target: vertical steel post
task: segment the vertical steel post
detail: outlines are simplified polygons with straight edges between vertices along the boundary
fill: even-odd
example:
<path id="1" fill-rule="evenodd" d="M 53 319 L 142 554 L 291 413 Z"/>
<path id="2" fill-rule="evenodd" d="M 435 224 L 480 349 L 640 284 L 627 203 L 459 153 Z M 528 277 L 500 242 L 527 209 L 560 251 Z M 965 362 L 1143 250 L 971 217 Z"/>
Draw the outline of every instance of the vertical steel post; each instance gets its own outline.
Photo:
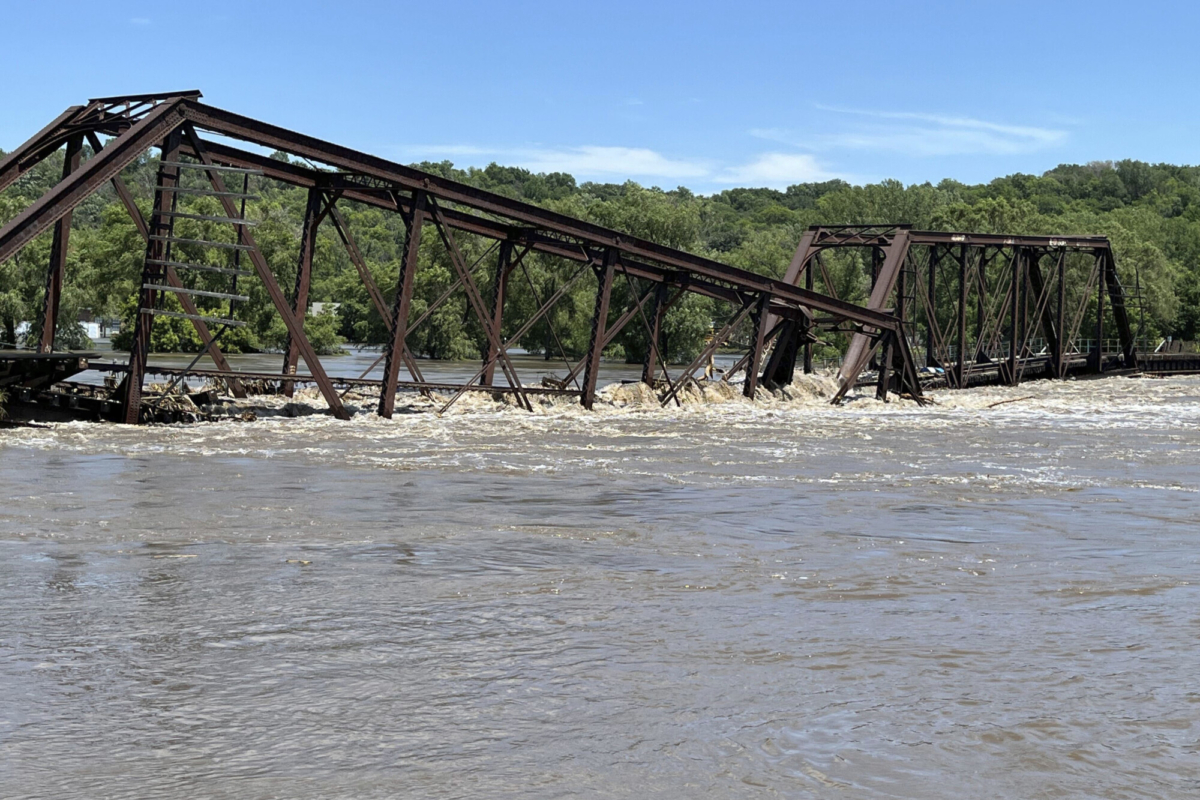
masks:
<path id="1" fill-rule="evenodd" d="M 1131 370 L 1137 366 L 1136 340 L 1130 324 L 1125 293 L 1116 269 L 1115 257 L 1111 249 L 1106 249 L 1105 265 L 1103 280 L 1107 288 L 1108 301 L 1113 315 L 1118 341 L 1120 345 L 1122 365 Z"/>
<path id="2" fill-rule="evenodd" d="M 392 335 L 386 354 L 383 381 L 378 409 L 378 415 L 391 419 L 393 412 L 398 380 L 400 363 L 403 357 L 414 278 L 417 267 L 422 228 L 426 217 L 426 207 L 427 197 L 425 191 L 416 191 L 414 195 L 412 207 L 411 222 L 408 233 L 405 253 L 398 278 L 397 291 L 392 313 Z"/>
<path id="3" fill-rule="evenodd" d="M 876 398 L 881 401 L 887 402 L 891 381 L 894 356 L 894 346 L 896 334 L 890 331 L 883 334 L 882 359 L 879 365 Z"/>
<path id="4" fill-rule="evenodd" d="M 967 262 L 967 244 L 962 244 L 959 248 L 958 260 L 959 266 L 959 293 L 957 313 L 958 329 L 957 333 L 958 347 L 955 370 L 955 384 L 958 389 L 965 388 L 967 340 L 967 310 L 968 288 L 967 275 L 968 271 Z"/>
<path id="5" fill-rule="evenodd" d="M 612 286 L 615 275 L 615 266 L 619 253 L 613 248 L 608 248 L 605 252 L 603 263 L 597 270 L 598 284 L 591 338 L 588 351 L 581 396 L 581 404 L 589 410 L 593 408 L 595 394 L 597 387 L 599 366 L 603 347 Z"/>
<path id="6" fill-rule="evenodd" d="M 499 251 L 491 301 L 491 319 L 493 328 L 499 336 L 502 332 L 503 312 L 513 246 L 512 240 L 502 240 L 499 245 Z M 489 339 L 485 353 L 484 370 L 480 379 L 481 384 L 490 386 L 493 382 L 496 363 L 499 357 L 499 347 Z"/>
<path id="7" fill-rule="evenodd" d="M 302 324 L 307 318 L 308 297 L 310 289 L 313 258 L 323 202 L 322 190 L 315 186 L 309 189 L 301 239 L 292 309 L 295 316 Z M 283 371 L 284 375 L 296 375 L 300 349 L 289 333 L 286 343 Z M 283 384 L 283 393 L 290 398 L 294 393 L 294 382 L 285 380 Z"/>
<path id="8" fill-rule="evenodd" d="M 746 366 L 746 375 L 743 385 L 743 396 L 753 400 L 755 396 L 759 377 L 758 368 L 764 346 L 765 330 L 770 300 L 770 295 L 764 292 L 759 295 L 752 316 L 753 326 L 749 353 Z"/>
<path id="9" fill-rule="evenodd" d="M 43 303 L 41 336 L 37 352 L 48 353 L 52 351 L 57 328 L 62 286 L 65 274 L 65 267 L 73 212 L 69 211 L 55 223 L 49 263 L 46 288 Z M 77 135 L 68 139 L 62 175 L 64 179 L 79 168 L 83 141 L 82 135 Z"/>
<path id="10" fill-rule="evenodd" d="M 1032 270 L 1032 263 L 1036 256 L 1036 251 L 1032 248 L 1026 248 L 1022 266 L 1022 291 L 1020 339 L 1021 347 L 1020 357 L 1023 359 L 1027 358 L 1030 350 L 1029 341 L 1031 331 L 1030 320 L 1030 304 L 1036 304 L 1037 299 L 1032 290 L 1030 274 Z M 1023 375 L 1024 369 L 1024 363 L 1020 369 Z"/>
<path id="11" fill-rule="evenodd" d="M 985 335 L 986 304 L 988 295 L 987 278 L 987 270 L 986 247 L 982 250 L 977 272 L 978 281 L 977 285 L 976 322 L 976 348 L 981 358 L 987 359 L 988 357 L 984 349 Z M 1001 257 L 1001 250 L 993 255 L 998 261 Z"/>
<path id="12" fill-rule="evenodd" d="M 153 237 L 167 237 L 173 229 L 172 218 L 165 215 L 173 206 L 175 195 L 174 189 L 179 183 L 179 168 L 160 164 L 152 214 L 148 227 L 152 238 L 148 240 L 135 323 L 135 334 L 130 353 L 123 404 L 122 421 L 127 424 L 139 423 L 142 384 L 152 336 L 153 316 L 142 310 L 155 308 L 156 292 L 144 286 L 160 281 L 164 267 L 150 262 L 163 260 L 167 250 L 167 242 Z M 183 135 L 177 130 L 170 133 L 161 146 L 161 162 L 178 162 Z"/>
<path id="13" fill-rule="evenodd" d="M 813 346 L 806 326 L 803 331 L 805 339 L 804 348 L 804 357 L 803 370 L 804 374 L 813 374 Z M 806 270 L 805 281 L 805 289 L 811 292 L 814 288 L 814 275 L 811 266 Z M 833 291 L 828 287 L 826 287 L 827 291 Z"/>
<path id="14" fill-rule="evenodd" d="M 656 286 L 654 305 L 648 333 L 648 344 L 642 372 L 642 382 L 653 386 L 656 371 L 658 367 L 662 319 L 664 315 L 668 294 L 668 287 L 665 281 Z"/>
<path id="15" fill-rule="evenodd" d="M 1066 376 L 1067 353 L 1070 343 L 1067 338 L 1070 334 L 1066 320 L 1066 287 L 1065 283 L 1066 263 L 1066 254 L 1064 250 L 1057 262 L 1057 323 L 1059 348 L 1056 355 L 1055 376 L 1060 379 Z"/>
<path id="16" fill-rule="evenodd" d="M 926 326 L 926 367 L 931 368 L 937 365 L 938 361 L 935 357 L 935 341 L 934 332 L 936 320 L 936 272 L 940 259 L 939 246 L 935 244 L 930 249 L 927 283 L 928 300 Z"/>
<path id="17" fill-rule="evenodd" d="M 1020 353 L 1022 335 L 1021 310 L 1023 298 L 1022 287 L 1023 265 L 1026 251 L 1022 247 L 1018 247 L 1014 250 L 1011 301 L 1010 330 L 1010 341 L 1008 365 L 1008 383 L 1014 386 L 1019 384 L 1018 360 Z"/>
<path id="18" fill-rule="evenodd" d="M 1095 335 L 1096 342 L 1094 371 L 1101 374 L 1104 365 L 1103 352 L 1104 318 L 1105 270 L 1107 266 L 1107 256 L 1102 250 L 1096 261 L 1096 268 L 1100 271 L 1097 282 L 1097 301 Z"/>
<path id="19" fill-rule="evenodd" d="M 1049 304 L 1052 275 L 1048 281 L 1041 269 L 1041 262 L 1044 257 L 1051 254 L 1050 250 L 1032 249 L 1028 268 L 1028 280 L 1029 294 L 1033 301 L 1034 310 L 1037 317 L 1029 331 L 1034 330 L 1039 325 L 1045 337 L 1050 354 L 1048 365 L 1050 374 L 1057 376 L 1057 364 L 1060 359 L 1061 345 L 1061 330 L 1054 318 L 1054 313 Z M 1063 257 L 1065 251 L 1059 253 L 1059 260 Z"/>
<path id="20" fill-rule="evenodd" d="M 872 246 L 870 250 L 871 254 L 871 295 L 874 295 L 879 278 L 881 262 L 883 261 L 883 253 L 882 249 L 876 246 Z M 878 360 L 877 351 L 872 349 L 870 359 L 869 368 L 875 370 L 880 370 L 881 366 Z"/>

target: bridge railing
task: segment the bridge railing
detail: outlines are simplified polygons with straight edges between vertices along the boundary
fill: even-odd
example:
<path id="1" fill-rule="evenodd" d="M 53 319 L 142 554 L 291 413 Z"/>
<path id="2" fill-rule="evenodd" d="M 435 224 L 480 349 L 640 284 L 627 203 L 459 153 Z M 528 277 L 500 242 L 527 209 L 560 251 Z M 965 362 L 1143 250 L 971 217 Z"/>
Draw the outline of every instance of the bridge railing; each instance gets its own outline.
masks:
<path id="1" fill-rule="evenodd" d="M 1172 343 L 1158 337 L 1141 337 L 1136 340 L 1136 351 L 1141 354 L 1161 352 L 1200 352 L 1200 342 L 1178 342 Z M 967 358 L 973 361 L 979 353 L 988 360 L 999 362 L 1004 361 L 1010 357 L 1010 342 L 1006 338 L 979 347 L 976 342 L 967 341 Z M 1082 337 L 1071 340 L 1066 347 L 1065 356 L 1087 356 L 1094 351 L 1096 339 Z M 1052 352 L 1048 341 L 1040 336 L 1027 340 L 1023 357 L 1049 356 Z M 934 350 L 938 361 L 953 363 L 959 359 L 959 347 L 957 343 L 950 343 Z M 1123 352 L 1120 340 L 1114 337 L 1102 340 L 1102 354 L 1107 355 L 1119 355 Z M 919 363 L 928 363 L 926 344 L 922 341 L 910 340 L 910 346 Z"/>

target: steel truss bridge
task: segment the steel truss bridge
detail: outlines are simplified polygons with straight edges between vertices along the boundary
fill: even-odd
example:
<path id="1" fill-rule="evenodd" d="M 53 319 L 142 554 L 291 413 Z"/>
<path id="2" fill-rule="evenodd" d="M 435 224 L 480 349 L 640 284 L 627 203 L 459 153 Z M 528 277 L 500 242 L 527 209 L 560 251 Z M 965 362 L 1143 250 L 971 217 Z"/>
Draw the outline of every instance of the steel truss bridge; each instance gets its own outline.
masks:
<path id="1" fill-rule="evenodd" d="M 1109 243 L 1102 237 L 1011 237 L 914 231 L 904 226 L 816 227 L 805 233 L 783 280 L 776 280 L 207 105 L 198 91 L 94 99 L 66 111 L 0 162 L 0 190 L 65 146 L 62 180 L 0 230 L 0 262 L 8 260 L 40 234 L 53 229 L 38 351 L 52 357 L 73 209 L 104 185 L 111 184 L 146 244 L 134 344 L 127 364 L 91 365 L 125 374 L 115 394 L 102 404 L 112 419 L 132 424 L 149 418 L 141 397 L 146 373 L 222 378 L 236 396 L 245 396 L 244 380 L 278 379 L 289 395 L 295 383 L 314 382 L 336 417 L 348 418 L 338 387 L 377 386 L 379 415 L 391 417 L 398 390 L 452 394 L 444 410 L 468 390 L 511 394 L 525 408 L 537 394 L 567 394 L 593 407 L 602 350 L 628 325 L 642 325 L 649 343 L 641 378 L 656 388 L 664 405 L 674 402 L 718 349 L 749 328 L 749 351 L 726 376 L 744 372 L 743 394 L 790 382 L 798 359 L 811 373 L 813 345 L 831 330 L 851 335 L 841 372 L 838 402 L 869 370 L 883 400 L 892 390 L 922 401 L 922 369 L 917 357 L 923 341 L 925 366 L 954 388 L 989 379 L 1016 383 L 1026 376 L 1137 367 L 1137 355 L 1123 291 Z M 382 380 L 329 376 L 303 330 L 318 226 L 333 225 L 388 332 Z M 573 289 L 580 286 L 594 287 L 594 310 L 587 352 L 554 387 L 524 384 L 508 352 Z M 454 294 L 464 295 L 486 342 L 476 376 L 461 385 L 426 381 L 405 339 Z M 254 222 L 244 215 L 252 178 L 304 188 L 308 194 L 293 291 L 285 294 L 253 236 Z M 261 283 L 288 332 L 280 374 L 234 371 L 219 348 L 220 335 L 240 323 L 233 312 L 249 280 Z M 400 214 L 407 239 L 392 304 L 377 285 L 337 204 L 344 199 Z M 728 320 L 694 361 L 673 373 L 662 354 L 662 317 L 687 292 L 728 303 Z M 153 322 L 157 316 L 182 317 L 192 324 L 217 369 L 168 370 L 147 364 Z M 455 282 L 415 320 L 411 312 L 421 238 L 431 232 L 441 240 L 453 266 Z M 833 251 L 864 247 L 872 262 L 872 290 L 866 307 L 837 297 L 825 262 Z M 122 171 L 154 148 L 161 151 L 151 215 L 145 219 L 122 178 Z M 540 297 L 522 261 L 531 252 L 562 259 L 567 277 L 552 295 Z M 11 385 L 37 390 L 62 377 L 62 358 L 44 369 L 25 361 L 9 371 Z M 202 241 L 177 237 L 174 221 L 189 218 L 232 227 L 232 241 Z M 179 249 L 215 248 L 229 251 L 229 267 L 183 261 Z M 495 263 L 468 263 L 460 245 L 468 236 L 489 240 Z M 215 197 L 222 216 L 190 214 L 180 209 L 181 196 Z M 515 324 L 505 316 L 506 303 L 518 292 L 536 309 Z M 280 151 L 319 167 L 272 159 L 232 145 L 229 141 Z M 1103 351 L 1106 315 L 1114 320 L 1121 351 L 1114 357 Z M 1095 350 L 1082 352 L 1077 333 L 1087 316 L 1094 318 Z M 618 281 L 630 291 L 626 309 L 611 305 Z M 945 318 L 938 297 L 955 292 L 954 318 Z M 167 296 L 176 297 L 182 313 L 163 307 Z M 229 284 L 212 292 L 213 272 Z M 93 155 L 82 161 L 85 141 Z M 228 302 L 227 313 L 211 309 Z"/>
<path id="2" fill-rule="evenodd" d="M 916 342 L 923 345 L 925 367 L 951 389 L 987 382 L 1017 385 L 1025 377 L 1064 377 L 1072 373 L 1138 369 L 1139 361 L 1132 316 L 1141 312 L 1140 290 L 1128 296 L 1118 275 L 1114 254 L 1107 238 L 1091 236 L 1024 236 L 918 231 L 904 225 L 868 226 L 814 226 L 803 235 L 784 279 L 813 289 L 818 273 L 828 293 L 835 291 L 824 257 L 846 249 L 864 251 L 871 262 L 871 290 L 867 308 L 887 311 L 900 321 L 911 350 Z M 911 357 L 885 335 L 869 336 L 860 331 L 853 335 L 841 369 L 839 398 L 852 388 L 868 365 L 877 370 L 879 393 L 884 397 L 894 374 L 907 368 Z M 767 380 L 777 384 L 789 383 L 804 332 L 794 321 L 786 321 L 764 371 Z M 811 371 L 812 343 L 803 342 L 805 370 Z M 1115 327 L 1114 346 L 1106 346 L 1106 324 Z M 1081 339 L 1083 330 L 1090 330 L 1095 338 Z"/>

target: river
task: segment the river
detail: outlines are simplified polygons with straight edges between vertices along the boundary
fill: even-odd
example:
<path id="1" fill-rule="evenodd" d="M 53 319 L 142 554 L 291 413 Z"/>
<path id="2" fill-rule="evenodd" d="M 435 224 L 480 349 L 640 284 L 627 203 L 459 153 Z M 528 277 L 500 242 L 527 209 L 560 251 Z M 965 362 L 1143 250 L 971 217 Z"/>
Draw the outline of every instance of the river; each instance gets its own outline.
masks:
<path id="1" fill-rule="evenodd" d="M 347 423 L 319 416 L 142 428 L 76 423 L 0 432 L 0 794 L 6 798 L 729 798 L 1188 798 L 1200 795 L 1200 547 L 1200 379 L 1104 379 L 941 394 L 932 408 L 862 399 L 832 409 L 822 398 L 693 404 L 664 410 L 602 402 L 594 414 L 558 404 L 528 412 L 476 400 L 446 414 L 359 415 Z"/>

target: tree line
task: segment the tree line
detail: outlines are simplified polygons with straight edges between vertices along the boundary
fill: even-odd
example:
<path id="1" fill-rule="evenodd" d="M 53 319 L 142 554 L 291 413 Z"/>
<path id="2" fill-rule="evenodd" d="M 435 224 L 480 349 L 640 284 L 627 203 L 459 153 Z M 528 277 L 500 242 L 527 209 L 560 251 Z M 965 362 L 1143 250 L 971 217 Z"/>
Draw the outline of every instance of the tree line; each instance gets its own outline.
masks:
<path id="1" fill-rule="evenodd" d="M 919 229 L 1015 234 L 1106 235 L 1112 240 L 1122 276 L 1137 276 L 1142 292 L 1146 335 L 1195 339 L 1200 325 L 1200 168 L 1128 161 L 1059 166 L 1039 176 L 1018 174 L 971 186 L 952 180 L 906 186 L 894 179 L 856 187 L 840 180 L 793 185 L 785 190 L 738 188 L 703 197 L 688 190 L 576 181 L 571 175 L 500 166 L 460 169 L 449 162 L 416 164 L 423 170 L 772 277 L 781 277 L 805 228 L 814 224 L 909 223 Z M 114 347 L 127 347 L 137 306 L 145 245 L 112 188 L 106 186 L 80 205 L 73 214 L 61 319 L 66 323 L 84 312 L 123 319 Z M 321 225 L 314 255 L 310 301 L 340 304 L 335 312 L 306 316 L 306 328 L 318 352 L 335 352 L 343 343 L 380 344 L 387 331 L 332 224 Z M 258 245 L 285 291 L 292 288 L 307 196 L 306 190 L 253 176 L 247 210 Z M 36 340 L 50 246 L 48 232 L 0 267 L 0 339 L 13 344 L 24 321 Z M 337 204 L 387 302 L 392 300 L 406 237 L 400 215 L 344 200 Z M 551 357 L 577 357 L 588 348 L 595 286 L 586 275 L 519 342 L 524 349 Z M 407 341 L 417 356 L 446 359 L 477 358 L 485 338 L 460 292 L 434 311 Z M 512 333 L 568 281 L 578 265 L 531 252 L 512 275 L 503 335 Z M 257 278 L 243 278 L 235 293 L 250 296 L 233 314 L 247 325 L 227 332 L 221 346 L 229 352 L 281 349 L 287 332 Z M 712 328 L 730 314 L 724 304 L 689 294 L 669 310 L 663 325 L 665 355 L 675 362 L 693 358 Z M 418 319 L 457 277 L 442 241 L 430 231 L 423 237 L 410 320 Z M 63 156 L 58 153 L 0 193 L 0 225 L 8 221 L 60 179 Z M 839 297 L 865 303 L 871 267 L 863 252 L 846 251 L 830 259 L 827 269 Z M 197 351 L 201 345 L 189 321 L 158 317 L 151 347 L 157 351 Z M 147 155 L 123 173 L 143 215 L 150 215 L 158 158 Z M 465 234 L 455 235 L 468 263 L 478 263 L 477 281 L 486 288 L 495 277 L 495 243 Z M 232 225 L 202 220 L 177 219 L 176 236 L 207 241 L 234 241 Z M 633 324 L 606 351 L 606 357 L 640 360 L 646 350 L 645 326 Z M 232 251 L 176 244 L 175 260 L 228 267 Z M 199 216 L 225 216 L 214 197 L 180 195 L 180 210 Z M 219 273 L 193 273 L 194 288 L 229 292 L 229 278 Z M 56 347 L 88 347 L 80 326 L 61 323 Z M 614 314 L 631 304 L 641 288 L 619 279 L 614 291 Z M 229 309 L 222 301 L 198 299 L 197 304 L 218 317 Z M 186 170 L 184 179 L 200 187 L 203 175 Z"/>

